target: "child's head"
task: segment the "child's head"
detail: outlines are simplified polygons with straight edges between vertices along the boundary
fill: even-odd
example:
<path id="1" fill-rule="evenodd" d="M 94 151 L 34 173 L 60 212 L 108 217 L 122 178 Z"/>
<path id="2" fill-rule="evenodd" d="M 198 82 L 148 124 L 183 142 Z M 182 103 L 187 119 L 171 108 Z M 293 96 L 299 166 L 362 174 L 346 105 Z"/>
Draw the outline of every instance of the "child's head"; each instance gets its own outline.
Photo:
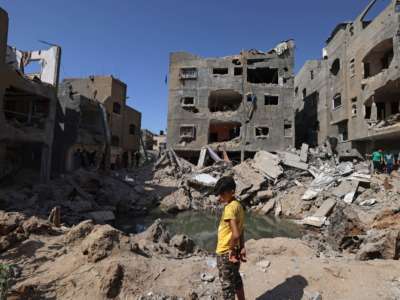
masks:
<path id="1" fill-rule="evenodd" d="M 234 180 L 231 176 L 226 176 L 221 178 L 217 181 L 217 182 L 214 189 L 214 194 L 218 196 L 219 196 L 219 201 L 225 203 L 229 202 L 233 200 L 236 187 L 236 184 Z"/>

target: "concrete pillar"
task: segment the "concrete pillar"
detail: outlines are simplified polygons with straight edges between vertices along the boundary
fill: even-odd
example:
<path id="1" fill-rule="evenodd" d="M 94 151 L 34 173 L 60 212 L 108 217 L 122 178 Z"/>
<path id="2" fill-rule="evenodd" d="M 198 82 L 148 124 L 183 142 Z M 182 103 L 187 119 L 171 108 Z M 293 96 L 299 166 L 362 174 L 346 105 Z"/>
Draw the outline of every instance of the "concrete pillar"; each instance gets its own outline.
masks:
<path id="1" fill-rule="evenodd" d="M 378 117 L 377 112 L 377 107 L 375 102 L 374 100 L 375 100 L 374 98 L 372 104 L 371 109 L 371 121 L 377 121 Z"/>

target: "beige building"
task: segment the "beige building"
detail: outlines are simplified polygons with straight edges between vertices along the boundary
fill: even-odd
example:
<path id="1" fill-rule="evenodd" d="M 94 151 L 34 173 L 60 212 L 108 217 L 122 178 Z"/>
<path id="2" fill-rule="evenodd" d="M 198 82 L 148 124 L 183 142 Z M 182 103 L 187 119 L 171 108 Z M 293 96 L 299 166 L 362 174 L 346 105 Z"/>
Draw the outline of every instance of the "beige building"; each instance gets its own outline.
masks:
<path id="1" fill-rule="evenodd" d="M 390 4 L 374 18 L 369 18 L 369 14 L 378 2 L 373 0 L 354 21 L 342 23 L 336 26 L 326 43 L 321 60 L 308 61 L 296 76 L 295 81 L 296 141 L 298 147 L 303 141 L 313 145 L 319 144 L 328 139 L 341 155 L 351 154 L 351 149 L 356 149 L 362 153 L 367 153 L 378 147 L 382 147 L 386 150 L 398 153 L 400 146 L 400 40 L 399 32 L 400 26 L 400 0 L 392 0 Z"/>
<path id="2" fill-rule="evenodd" d="M 163 131 L 162 132 L 161 130 L 159 135 L 154 135 L 153 140 L 153 150 L 157 150 L 155 151 L 161 152 L 165 150 L 167 146 L 167 140 L 166 136 Z"/>
<path id="3" fill-rule="evenodd" d="M 127 88 L 126 84 L 112 76 L 91 76 L 87 78 L 75 78 L 65 79 L 73 88 L 73 90 L 86 97 L 96 100 L 103 104 L 107 112 L 108 125 L 110 129 L 111 153 L 111 163 L 114 165 L 119 158 L 124 167 L 132 165 L 132 159 L 135 151 L 139 150 L 140 141 L 141 113 L 130 107 L 126 104 L 127 94 Z"/>

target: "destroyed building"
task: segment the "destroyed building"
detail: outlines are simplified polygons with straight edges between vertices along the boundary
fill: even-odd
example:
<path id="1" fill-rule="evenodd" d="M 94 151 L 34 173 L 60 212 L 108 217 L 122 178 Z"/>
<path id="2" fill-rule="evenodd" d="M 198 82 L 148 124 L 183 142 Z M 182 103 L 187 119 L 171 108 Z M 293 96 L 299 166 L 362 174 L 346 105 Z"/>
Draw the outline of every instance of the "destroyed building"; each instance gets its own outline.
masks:
<path id="1" fill-rule="evenodd" d="M 25 170 L 34 177 L 46 181 L 50 178 L 54 122 L 57 103 L 57 87 L 59 79 L 59 72 L 61 49 L 55 46 L 45 50 L 31 51 L 22 51 L 7 45 L 8 31 L 8 14 L 0 8 L 0 140 L 0 178 L 12 174 L 17 171 Z"/>
<path id="2" fill-rule="evenodd" d="M 143 141 L 144 148 L 147 150 L 152 150 L 154 145 L 154 133 L 147 129 L 142 129 L 141 132 L 141 137 Z"/>
<path id="3" fill-rule="evenodd" d="M 61 174 L 67 172 L 73 171 L 81 167 L 89 166 L 100 167 L 102 163 L 106 164 L 110 157 L 110 136 L 106 111 L 103 105 L 97 101 L 86 97 L 76 92 L 68 82 L 63 82 L 59 88 L 59 105 L 57 106 L 53 148 L 54 152 L 52 166 L 53 174 Z M 80 156 L 81 151 L 86 151 L 88 160 L 83 166 Z M 108 167 L 108 164 L 103 166 Z"/>
<path id="4" fill-rule="evenodd" d="M 124 167 L 131 167 L 134 159 L 134 153 L 138 150 L 140 145 L 141 119 L 141 113 L 130 107 L 126 104 L 127 94 L 127 88 L 126 84 L 112 76 L 91 76 L 87 78 L 69 78 L 64 80 L 63 83 L 69 85 L 73 92 L 81 95 L 89 99 L 92 99 L 100 103 L 105 107 L 110 134 L 111 152 L 111 165 L 116 164 L 119 160 Z"/>
<path id="5" fill-rule="evenodd" d="M 242 159 L 253 154 L 259 150 L 281 150 L 293 145 L 294 138 L 293 113 L 293 96 L 294 78 L 293 74 L 294 58 L 294 42 L 290 40 L 280 44 L 269 52 L 263 52 L 256 50 L 243 51 L 238 55 L 219 58 L 204 58 L 185 52 L 171 53 L 169 71 L 169 98 L 167 142 L 169 147 L 175 150 L 180 156 L 194 160 L 198 157 L 202 148 L 210 144 L 214 146 L 223 145 L 230 156 Z"/>
<path id="6" fill-rule="evenodd" d="M 353 149 L 357 149 L 361 153 L 369 153 L 377 147 L 382 147 L 389 151 L 400 151 L 400 146 L 398 142 L 400 135 L 400 72 L 399 68 L 400 56 L 400 0 L 391 0 L 389 5 L 374 18 L 370 16 L 378 1 L 372 1 L 354 21 L 342 23 L 336 26 L 326 43 L 321 60 L 315 60 L 307 61 L 295 78 L 295 84 L 296 134 L 295 141 L 297 148 L 304 142 L 314 146 L 328 140 L 337 151 L 343 155 L 351 154 Z"/>

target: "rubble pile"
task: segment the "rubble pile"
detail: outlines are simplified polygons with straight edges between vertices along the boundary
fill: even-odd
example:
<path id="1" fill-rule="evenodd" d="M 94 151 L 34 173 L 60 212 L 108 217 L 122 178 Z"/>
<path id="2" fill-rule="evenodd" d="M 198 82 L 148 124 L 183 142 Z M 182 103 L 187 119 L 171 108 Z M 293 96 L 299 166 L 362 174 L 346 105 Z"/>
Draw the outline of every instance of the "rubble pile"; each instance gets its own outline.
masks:
<path id="1" fill-rule="evenodd" d="M 68 225 L 73 225 L 87 219 L 91 219 L 100 224 L 111 223 L 115 220 L 117 214 L 121 212 L 128 213 L 135 215 L 141 215 L 145 213 L 149 207 L 156 203 L 158 198 L 157 191 L 146 191 L 142 180 L 136 180 L 127 174 L 121 174 L 113 173 L 108 175 L 82 169 L 80 169 L 72 173 L 64 176 L 45 184 L 29 185 L 31 184 L 21 184 L 1 189 L 0 194 L 0 207 L 5 210 L 10 211 L 18 211 L 23 213 L 28 216 L 39 216 L 45 219 L 55 207 L 59 208 L 61 217 L 61 222 Z"/>
<path id="2" fill-rule="evenodd" d="M 223 160 L 207 146 L 205 150 L 215 162 L 210 166 L 204 167 L 205 154 L 201 154 L 198 165 L 194 166 L 175 155 L 171 156 L 187 168 L 179 173 L 179 163 L 168 161 L 164 166 L 156 165 L 156 172 L 163 172 L 163 175 L 176 180 L 178 188 L 175 192 L 162 199 L 160 207 L 171 214 L 190 209 L 199 210 L 217 210 L 219 206 L 216 198 L 213 194 L 213 186 L 221 176 L 233 175 L 237 184 L 237 197 L 249 210 L 266 215 L 270 214 L 291 218 L 310 229 L 316 228 L 322 231 L 316 236 L 328 244 L 323 247 L 339 251 L 347 251 L 354 254 L 360 259 L 379 257 L 397 259 L 400 250 L 398 234 L 400 219 L 392 218 L 392 222 L 378 229 L 374 225 L 380 214 L 389 210 L 389 216 L 395 215 L 400 209 L 400 181 L 396 170 L 391 176 L 371 174 L 369 163 L 360 158 L 355 151 L 351 161 L 339 161 L 339 157 L 333 153 L 328 143 L 317 148 L 310 148 L 305 143 L 300 150 L 279 151 L 275 153 L 264 151 L 257 152 L 254 157 L 234 166 L 227 158 L 225 151 Z M 385 251 L 389 247 L 392 251 Z"/>

